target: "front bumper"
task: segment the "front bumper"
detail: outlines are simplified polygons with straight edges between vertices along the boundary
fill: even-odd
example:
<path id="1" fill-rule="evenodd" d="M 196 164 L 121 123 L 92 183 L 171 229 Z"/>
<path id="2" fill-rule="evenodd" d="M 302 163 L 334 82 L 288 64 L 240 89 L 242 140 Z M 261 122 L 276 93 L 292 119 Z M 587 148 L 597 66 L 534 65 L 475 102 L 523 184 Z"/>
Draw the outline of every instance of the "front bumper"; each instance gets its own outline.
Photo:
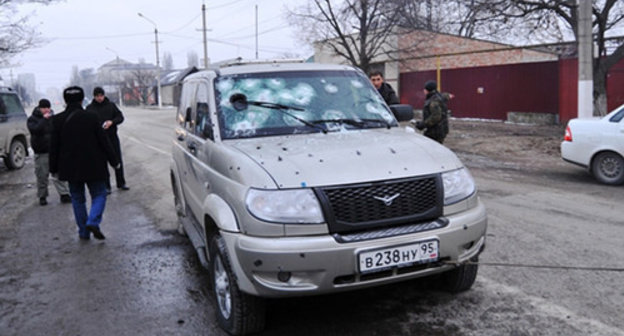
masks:
<path id="1" fill-rule="evenodd" d="M 443 262 L 464 262 L 480 253 L 484 247 L 487 224 L 487 216 L 483 205 L 479 200 L 476 206 L 468 210 L 447 217 L 449 224 L 439 229 L 391 237 L 347 243 L 338 243 L 331 235 L 275 238 L 250 237 L 240 233 L 222 232 L 240 288 L 243 292 L 264 297 L 285 297 L 327 293 L 374 286 L 440 273 L 456 267 Z M 392 269 L 377 273 L 359 274 L 357 259 L 359 252 L 367 250 L 406 244 L 407 243 L 436 238 L 439 242 L 439 262 Z"/>

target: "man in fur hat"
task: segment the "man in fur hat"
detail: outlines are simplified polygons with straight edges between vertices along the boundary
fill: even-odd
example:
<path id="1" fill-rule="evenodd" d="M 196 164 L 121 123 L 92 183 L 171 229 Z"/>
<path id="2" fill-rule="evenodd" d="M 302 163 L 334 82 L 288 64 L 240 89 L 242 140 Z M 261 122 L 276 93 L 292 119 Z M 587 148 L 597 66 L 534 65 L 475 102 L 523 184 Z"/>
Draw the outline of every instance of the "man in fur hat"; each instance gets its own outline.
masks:
<path id="1" fill-rule="evenodd" d="M 79 238 L 83 240 L 89 240 L 91 232 L 96 239 L 106 239 L 99 228 L 106 202 L 107 194 L 106 190 L 107 162 L 115 168 L 119 164 L 115 153 L 96 114 L 83 110 L 82 103 L 84 96 L 84 92 L 82 88 L 75 86 L 66 88 L 63 92 L 63 96 L 66 103 L 66 110 L 52 118 L 53 128 L 50 152 L 50 172 L 57 175 L 60 180 L 68 181 L 69 185 L 74 214 L 78 228 Z M 91 207 L 89 213 L 87 210 L 85 192 L 85 184 L 91 197 Z"/>

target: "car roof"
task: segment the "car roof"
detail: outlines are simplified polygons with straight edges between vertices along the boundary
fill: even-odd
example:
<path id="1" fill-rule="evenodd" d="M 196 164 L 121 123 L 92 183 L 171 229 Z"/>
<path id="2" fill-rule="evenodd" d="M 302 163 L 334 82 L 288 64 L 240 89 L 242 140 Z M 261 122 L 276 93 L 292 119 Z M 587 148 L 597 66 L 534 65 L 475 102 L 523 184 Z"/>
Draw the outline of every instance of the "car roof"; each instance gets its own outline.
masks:
<path id="1" fill-rule="evenodd" d="M 280 72 L 297 71 L 362 71 L 350 65 L 329 64 L 300 62 L 289 60 L 266 60 L 264 61 L 252 61 L 232 63 L 225 64 L 215 69 L 203 70 L 187 77 L 189 79 L 206 76 L 209 73 L 215 73 L 219 76 L 242 74 L 255 73 Z"/>

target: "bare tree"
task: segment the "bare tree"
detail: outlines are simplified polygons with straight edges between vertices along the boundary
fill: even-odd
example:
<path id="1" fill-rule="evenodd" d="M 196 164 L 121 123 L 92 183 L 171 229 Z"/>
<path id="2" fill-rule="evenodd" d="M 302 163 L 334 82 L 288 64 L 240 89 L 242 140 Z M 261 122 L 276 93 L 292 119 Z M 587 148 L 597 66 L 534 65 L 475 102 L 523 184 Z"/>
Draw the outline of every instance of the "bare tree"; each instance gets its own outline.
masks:
<path id="1" fill-rule="evenodd" d="M 187 66 L 190 67 L 194 67 L 192 66 L 198 67 L 199 65 L 199 58 L 197 53 L 193 51 L 191 51 L 187 53 Z"/>
<path id="2" fill-rule="evenodd" d="M 173 70 L 174 68 L 173 58 L 171 54 L 172 53 L 165 52 L 163 56 L 163 69 L 166 70 Z"/>
<path id="3" fill-rule="evenodd" d="M 360 68 L 368 73 L 372 62 L 377 57 L 391 52 L 385 48 L 389 39 L 394 33 L 394 24 L 400 12 L 386 5 L 387 0 L 345 0 L 336 6 L 336 1 L 324 0 L 314 0 L 301 7 L 289 11 L 289 20 L 303 31 L 305 37 L 309 42 L 322 41 L 330 49 L 332 53 L 345 59 L 351 64 Z"/>
<path id="4" fill-rule="evenodd" d="M 21 16 L 17 15 L 17 6 L 24 3 L 38 3 L 47 5 L 59 0 L 0 0 L 0 67 L 6 66 L 12 57 L 28 49 L 35 47 L 44 42 L 40 36 L 36 28 L 29 25 L 29 15 Z"/>
<path id="5" fill-rule="evenodd" d="M 139 104 L 149 104 L 149 97 L 153 95 L 155 91 L 154 81 L 155 81 L 156 72 L 154 68 L 148 66 L 144 63 L 139 63 L 139 66 L 125 77 L 123 82 L 124 92 L 128 92 L 131 100 Z"/>

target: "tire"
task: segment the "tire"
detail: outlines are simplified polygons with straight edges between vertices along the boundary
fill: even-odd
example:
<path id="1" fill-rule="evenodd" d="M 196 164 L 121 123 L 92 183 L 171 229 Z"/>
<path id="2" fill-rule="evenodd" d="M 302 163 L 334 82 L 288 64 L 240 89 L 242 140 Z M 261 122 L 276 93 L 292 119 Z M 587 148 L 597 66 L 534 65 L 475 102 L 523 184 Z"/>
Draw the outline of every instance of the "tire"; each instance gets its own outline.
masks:
<path id="1" fill-rule="evenodd" d="M 618 185 L 624 183 L 624 158 L 616 153 L 612 152 L 601 152 L 592 160 L 592 173 L 597 180 L 602 183 L 612 185 Z"/>
<path id="2" fill-rule="evenodd" d="M 232 268 L 223 238 L 217 234 L 211 239 L 210 248 L 210 276 L 214 297 L 215 309 L 219 326 L 231 335 L 246 335 L 252 333 L 258 332 L 264 329 L 266 311 L 264 299 L 255 296 L 249 295 L 240 291 L 237 284 L 236 275 L 232 272 Z"/>
<path id="3" fill-rule="evenodd" d="M 25 144 L 19 140 L 12 140 L 7 157 L 5 157 L 4 161 L 7 168 L 11 170 L 18 169 L 22 168 L 24 166 L 25 160 L 27 153 Z"/>
<path id="4" fill-rule="evenodd" d="M 441 280 L 440 285 L 442 290 L 453 293 L 457 293 L 469 290 L 475 282 L 478 271 L 478 257 L 475 257 L 469 260 L 471 263 L 462 264 L 454 269 L 441 274 L 440 279 Z"/>

